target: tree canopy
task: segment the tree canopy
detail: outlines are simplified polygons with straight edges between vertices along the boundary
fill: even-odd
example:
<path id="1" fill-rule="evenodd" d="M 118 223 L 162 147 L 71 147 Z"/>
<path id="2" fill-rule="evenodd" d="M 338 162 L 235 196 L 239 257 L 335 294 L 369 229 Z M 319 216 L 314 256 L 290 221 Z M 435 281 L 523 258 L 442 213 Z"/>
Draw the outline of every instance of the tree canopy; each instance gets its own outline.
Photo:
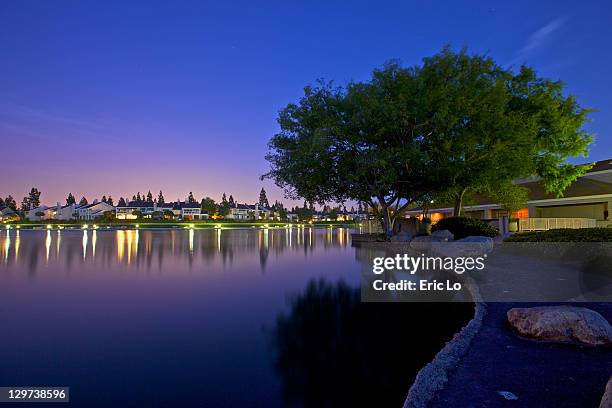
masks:
<path id="1" fill-rule="evenodd" d="M 488 56 L 468 54 L 465 49 L 457 53 L 446 47 L 440 53 L 424 59 L 422 65 L 406 68 L 393 61 L 374 71 L 370 80 L 350 83 L 344 87 L 334 87 L 331 83 L 321 81 L 315 86 L 307 86 L 301 99 L 281 110 L 278 117 L 280 132 L 271 138 L 267 157 L 272 169 L 262 177 L 273 179 L 289 198 L 300 198 L 319 203 L 352 200 L 366 203 L 381 220 L 386 232 L 390 236 L 396 218 L 408 207 L 428 197 L 452 196 L 456 212 L 460 213 L 465 192 L 494 193 L 503 197 L 502 189 L 510 185 L 513 179 L 539 174 L 547 191 L 560 195 L 567 186 L 589 167 L 569 164 L 567 158 L 586 154 L 591 137 L 582 127 L 590 111 L 579 106 L 573 96 L 563 96 L 563 83 L 538 77 L 533 69 L 521 67 L 518 73 L 503 68 Z"/>

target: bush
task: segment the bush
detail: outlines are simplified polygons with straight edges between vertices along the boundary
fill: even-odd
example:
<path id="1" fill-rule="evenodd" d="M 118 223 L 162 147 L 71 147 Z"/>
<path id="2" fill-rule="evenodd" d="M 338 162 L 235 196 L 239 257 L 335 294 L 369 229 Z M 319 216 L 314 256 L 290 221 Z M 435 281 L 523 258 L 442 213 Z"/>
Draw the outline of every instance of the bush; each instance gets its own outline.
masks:
<path id="1" fill-rule="evenodd" d="M 514 234 L 505 240 L 507 242 L 612 242 L 612 229 L 606 228 L 583 228 L 581 229 L 552 229 L 547 231 L 537 232 L 526 232 Z"/>
<path id="2" fill-rule="evenodd" d="M 498 231 L 493 227 L 484 221 L 477 219 L 462 217 L 450 217 L 448 218 L 444 218 L 437 222 L 433 227 L 433 231 L 444 230 L 448 230 L 453 233 L 455 240 L 471 236 L 481 236 L 494 237 L 498 235 Z"/>

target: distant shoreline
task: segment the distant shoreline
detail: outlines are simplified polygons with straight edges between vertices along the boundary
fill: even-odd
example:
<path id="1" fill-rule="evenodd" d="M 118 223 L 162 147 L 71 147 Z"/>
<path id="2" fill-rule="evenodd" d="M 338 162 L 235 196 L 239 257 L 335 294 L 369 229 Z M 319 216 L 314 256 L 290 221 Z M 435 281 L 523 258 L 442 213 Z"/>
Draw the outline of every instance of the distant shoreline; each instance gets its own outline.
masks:
<path id="1" fill-rule="evenodd" d="M 81 230 L 85 229 L 100 230 L 135 229 L 143 230 L 152 229 L 158 230 L 163 229 L 244 229 L 259 228 L 263 229 L 270 228 L 321 228 L 325 227 L 348 228 L 356 227 L 358 225 L 354 222 L 322 222 L 304 223 L 252 221 L 253 222 L 234 221 L 202 220 L 198 221 L 168 222 L 160 221 L 96 223 L 97 222 L 56 222 L 50 221 L 30 222 L 20 222 L 4 224 L 4 229 L 45 230 Z"/>

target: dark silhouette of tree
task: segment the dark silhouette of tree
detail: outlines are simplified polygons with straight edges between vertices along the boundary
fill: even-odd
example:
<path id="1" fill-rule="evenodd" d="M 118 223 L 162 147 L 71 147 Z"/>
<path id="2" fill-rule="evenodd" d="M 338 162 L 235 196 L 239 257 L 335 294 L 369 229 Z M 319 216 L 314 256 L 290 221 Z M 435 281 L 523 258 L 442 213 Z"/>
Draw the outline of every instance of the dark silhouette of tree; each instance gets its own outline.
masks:
<path id="1" fill-rule="evenodd" d="M 14 198 L 10 195 L 9 195 L 5 198 L 4 203 L 4 205 L 9 208 L 13 210 L 13 211 L 17 211 L 17 204 Z"/>
<path id="2" fill-rule="evenodd" d="M 153 203 L 153 197 L 151 191 L 149 190 L 146 197 L 146 202 L 149 203 Z"/>
<path id="3" fill-rule="evenodd" d="M 30 206 L 31 209 L 36 208 L 40 206 L 40 197 L 41 193 L 38 189 L 33 187 L 30 192 L 28 196 L 28 199 Z"/>
<path id="4" fill-rule="evenodd" d="M 121 196 L 118 202 L 118 206 L 124 207 L 127 206 L 125 199 L 122 197 Z"/>
<path id="5" fill-rule="evenodd" d="M 76 203 L 76 200 L 72 193 L 69 193 L 66 199 L 66 205 L 72 205 Z"/>
<path id="6" fill-rule="evenodd" d="M 113 199 L 111 195 L 109 195 L 107 199 L 107 204 L 112 205 L 110 206 L 114 206 Z"/>
<path id="7" fill-rule="evenodd" d="M 137 192 L 136 199 L 136 201 L 140 202 L 141 200 L 142 202 L 142 199 L 139 192 Z"/>
<path id="8" fill-rule="evenodd" d="M 88 203 L 88 201 L 84 195 L 80 200 L 79 205 L 84 206 L 82 205 L 87 205 Z"/>
<path id="9" fill-rule="evenodd" d="M 161 205 L 161 204 L 165 204 L 165 199 L 161 190 L 160 189 L 159 194 L 157 199 L 157 203 Z"/>
<path id="10" fill-rule="evenodd" d="M 270 205 L 267 197 L 266 192 L 264 188 L 262 188 L 259 195 L 259 205 L 265 208 L 269 208 Z"/>
<path id="11" fill-rule="evenodd" d="M 234 207 L 235 205 L 235 201 L 233 197 L 234 196 L 230 194 L 228 201 L 228 202 L 230 206 L 230 207 Z"/>
<path id="12" fill-rule="evenodd" d="M 107 203 L 107 199 L 105 195 L 104 194 L 101 200 L 102 202 Z"/>
<path id="13" fill-rule="evenodd" d="M 189 192 L 188 201 L 188 203 L 192 204 L 197 202 L 194 197 L 192 192 Z"/>

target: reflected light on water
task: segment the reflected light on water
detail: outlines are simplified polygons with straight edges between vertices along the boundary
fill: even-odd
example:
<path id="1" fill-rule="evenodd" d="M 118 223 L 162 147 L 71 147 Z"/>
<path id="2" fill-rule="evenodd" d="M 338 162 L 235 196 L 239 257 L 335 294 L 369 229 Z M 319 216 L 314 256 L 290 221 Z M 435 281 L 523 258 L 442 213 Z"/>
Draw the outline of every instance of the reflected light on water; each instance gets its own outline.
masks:
<path id="1" fill-rule="evenodd" d="M 58 228 L 57 232 L 56 241 L 56 256 L 59 256 L 60 251 L 61 239 L 61 232 Z"/>
<path id="2" fill-rule="evenodd" d="M 194 229 L 192 228 L 190 228 L 188 233 L 189 235 L 189 252 L 192 253 L 193 253 L 194 249 Z"/>
<path id="3" fill-rule="evenodd" d="M 7 230 L 6 232 L 6 236 L 3 245 L 3 255 L 5 262 L 8 262 L 8 256 L 10 248 L 11 242 L 10 234 L 10 230 Z"/>
<path id="4" fill-rule="evenodd" d="M 94 230 L 92 234 L 92 257 L 95 258 L 96 252 L 97 233 L 97 232 L 94 228 Z"/>
<path id="5" fill-rule="evenodd" d="M 117 252 L 117 258 L 119 262 L 122 262 L 124 256 L 125 246 L 125 231 L 121 230 L 117 230 L 116 232 Z"/>
<path id="6" fill-rule="evenodd" d="M 48 262 L 50 253 L 50 249 L 52 241 L 51 236 L 51 231 L 47 229 L 45 242 L 46 256 L 46 262 Z"/>
<path id="7" fill-rule="evenodd" d="M 88 232 L 85 228 L 83 231 L 82 244 L 83 255 L 83 259 L 86 259 L 87 248 L 88 240 Z"/>
<path id="8" fill-rule="evenodd" d="M 18 229 L 16 233 L 15 248 L 15 259 L 17 259 L 19 254 L 20 244 L 20 232 Z"/>
<path id="9" fill-rule="evenodd" d="M 221 252 L 221 230 L 220 228 L 216 230 L 217 242 L 217 248 L 218 252 Z"/>

